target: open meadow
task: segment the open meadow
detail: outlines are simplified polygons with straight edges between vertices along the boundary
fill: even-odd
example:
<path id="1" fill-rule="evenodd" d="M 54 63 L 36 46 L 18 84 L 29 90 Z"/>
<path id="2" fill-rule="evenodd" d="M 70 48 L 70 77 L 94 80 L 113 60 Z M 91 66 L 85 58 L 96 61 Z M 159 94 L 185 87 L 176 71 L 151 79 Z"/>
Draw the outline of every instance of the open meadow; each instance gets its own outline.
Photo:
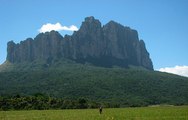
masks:
<path id="1" fill-rule="evenodd" d="M 18 111 L 0 111 L 0 120 L 188 120 L 188 106 L 180 106 L 176 107 L 172 106 L 156 106 L 154 107 L 149 107 L 129 108 L 115 108 L 103 109 L 103 112 L 100 116 L 98 109 L 80 109 L 60 110 L 38 110 Z"/>

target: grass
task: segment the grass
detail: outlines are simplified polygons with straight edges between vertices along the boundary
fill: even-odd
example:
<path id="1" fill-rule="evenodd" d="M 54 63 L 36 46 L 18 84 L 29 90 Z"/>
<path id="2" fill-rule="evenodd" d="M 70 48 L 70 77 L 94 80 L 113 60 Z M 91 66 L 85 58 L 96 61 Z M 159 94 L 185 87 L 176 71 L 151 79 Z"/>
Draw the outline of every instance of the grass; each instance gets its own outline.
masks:
<path id="1" fill-rule="evenodd" d="M 130 108 L 117 108 L 103 109 L 103 114 L 100 115 L 98 109 L 86 109 L 82 110 L 78 109 L 72 110 L 40 110 L 20 111 L 0 111 L 0 120 L 188 120 L 188 106 L 181 106 L 177 107 L 171 106 L 158 106 L 156 107 L 150 107 Z"/>

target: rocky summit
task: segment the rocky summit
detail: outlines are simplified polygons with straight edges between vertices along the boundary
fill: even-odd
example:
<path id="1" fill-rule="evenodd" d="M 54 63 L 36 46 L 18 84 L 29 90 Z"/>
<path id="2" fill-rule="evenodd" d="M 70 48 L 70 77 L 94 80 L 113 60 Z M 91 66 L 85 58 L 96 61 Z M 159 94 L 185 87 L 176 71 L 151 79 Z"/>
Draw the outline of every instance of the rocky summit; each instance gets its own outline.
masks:
<path id="1" fill-rule="evenodd" d="M 38 34 L 34 39 L 29 38 L 16 44 L 12 41 L 8 42 L 7 46 L 7 61 L 14 63 L 31 62 L 37 60 L 44 60 L 50 64 L 53 64 L 54 61 L 59 59 L 64 58 L 70 59 L 80 63 L 90 63 L 97 66 L 107 67 L 118 66 L 123 67 L 127 67 L 130 65 L 136 66 L 140 66 L 153 71 L 153 66 L 148 52 L 146 49 L 145 44 L 143 40 L 139 40 L 137 31 L 130 28 L 122 25 L 114 21 L 111 21 L 105 25 L 102 26 L 100 21 L 92 17 L 88 17 L 83 21 L 79 30 L 70 35 L 61 36 L 58 32 L 54 31 L 43 33 Z"/>

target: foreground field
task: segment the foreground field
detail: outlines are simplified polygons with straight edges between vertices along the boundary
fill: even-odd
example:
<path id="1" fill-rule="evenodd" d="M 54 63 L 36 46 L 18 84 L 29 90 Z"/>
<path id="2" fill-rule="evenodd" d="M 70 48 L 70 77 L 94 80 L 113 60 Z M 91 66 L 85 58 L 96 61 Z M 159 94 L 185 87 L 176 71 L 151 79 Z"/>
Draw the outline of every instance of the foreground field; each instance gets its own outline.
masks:
<path id="1" fill-rule="evenodd" d="M 99 115 L 98 109 L 93 109 L 75 110 L 43 110 L 19 111 L 0 111 L 0 120 L 188 120 L 188 106 L 173 107 L 171 106 L 164 106 L 162 107 L 152 107 L 132 108 L 119 108 L 107 109 L 103 109 L 103 114 Z"/>

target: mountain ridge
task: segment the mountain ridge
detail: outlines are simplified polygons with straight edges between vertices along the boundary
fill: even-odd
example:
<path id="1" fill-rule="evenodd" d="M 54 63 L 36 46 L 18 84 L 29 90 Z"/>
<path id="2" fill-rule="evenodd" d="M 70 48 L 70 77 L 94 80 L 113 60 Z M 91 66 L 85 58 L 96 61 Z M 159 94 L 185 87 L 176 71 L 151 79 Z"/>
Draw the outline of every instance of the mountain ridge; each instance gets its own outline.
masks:
<path id="1" fill-rule="evenodd" d="M 180 76 L 153 70 L 152 62 L 147 51 L 143 40 L 139 40 L 137 31 L 112 21 L 102 26 L 99 20 L 94 19 L 94 17 L 87 17 L 82 24 L 80 29 L 72 34 L 74 35 L 69 35 L 61 36 L 58 32 L 54 31 L 38 34 L 34 39 L 29 38 L 17 44 L 12 41 L 8 42 L 8 51 L 7 60 L 0 67 L 0 96 L 13 96 L 17 94 L 29 96 L 37 93 L 41 93 L 50 96 L 59 98 L 75 100 L 75 99 L 82 98 L 102 103 L 117 104 L 122 107 L 129 106 L 144 106 L 160 104 L 181 105 L 188 105 L 188 78 Z"/>
<path id="2" fill-rule="evenodd" d="M 81 26 L 79 30 L 74 32 L 72 35 L 68 35 L 62 36 L 58 32 L 54 31 L 43 33 L 38 34 L 34 39 L 29 38 L 24 41 L 19 42 L 21 43 L 16 44 L 12 41 L 7 43 L 7 58 L 6 60 L 12 63 L 18 63 L 26 61 L 31 62 L 37 59 L 43 59 L 49 62 L 55 60 L 53 59 L 67 58 L 78 62 L 83 63 L 89 62 L 97 66 L 110 67 L 115 65 L 123 67 L 128 67 L 129 65 L 140 66 L 153 71 L 153 65 L 148 52 L 146 48 L 143 40 L 139 40 L 137 31 L 132 29 L 128 27 L 124 27 L 124 26 L 114 21 L 111 21 L 106 24 L 102 26 L 99 20 L 92 17 L 86 17 Z"/>

